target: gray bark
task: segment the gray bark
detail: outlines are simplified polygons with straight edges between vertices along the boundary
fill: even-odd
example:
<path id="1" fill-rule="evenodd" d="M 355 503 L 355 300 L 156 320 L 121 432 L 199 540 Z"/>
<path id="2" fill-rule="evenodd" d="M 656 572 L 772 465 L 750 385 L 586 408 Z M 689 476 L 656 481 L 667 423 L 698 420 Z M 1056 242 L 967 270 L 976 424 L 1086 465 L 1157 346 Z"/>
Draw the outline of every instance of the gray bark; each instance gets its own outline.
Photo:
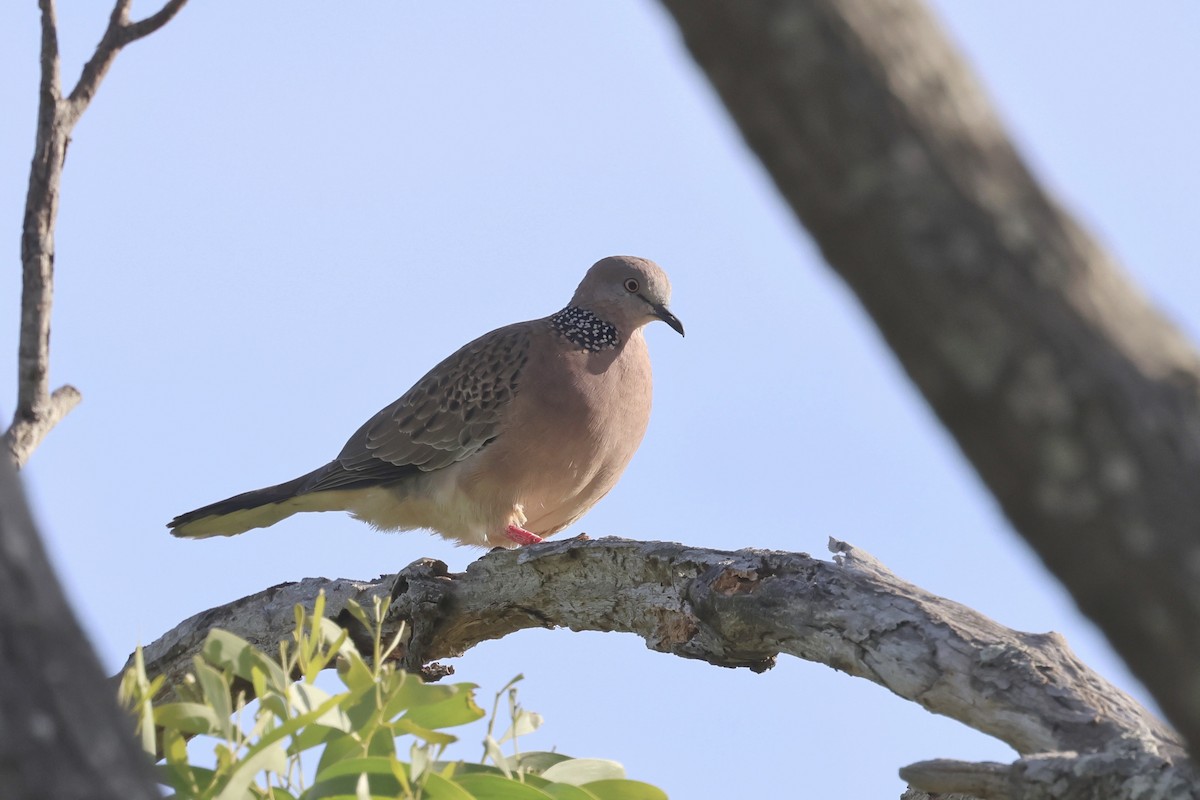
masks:
<path id="1" fill-rule="evenodd" d="M 110 684 L 68 604 L 43 549 L 12 466 L 0 458 L 0 706 L 0 786 L 6 800 L 62 799 L 131 800 L 159 798 L 150 762 L 134 737 L 132 719 L 117 707 L 114 686 Z"/>
<path id="2" fill-rule="evenodd" d="M 663 0 L 691 52 L 778 187 L 832 266 L 857 294 L 904 368 L 1021 534 L 1102 630 L 1193 748 L 1200 740 L 1200 357 L 1171 324 L 1148 303 L 1096 242 L 1043 191 L 1013 147 L 969 71 L 922 5 L 910 0 Z"/>
<path id="3" fill-rule="evenodd" d="M 461 574 L 450 574 L 442 562 L 425 559 L 375 582 L 314 579 L 279 586 L 195 616 L 144 649 L 148 671 L 179 682 L 213 626 L 228 630 L 272 653 L 295 625 L 291 607 L 298 603 L 311 609 L 319 591 L 327 595 L 326 615 L 354 631 L 357 626 L 343 610 L 350 598 L 370 608 L 372 595 L 389 598 L 385 638 L 406 625 L 402 666 L 437 677 L 451 670 L 432 660 L 459 656 L 478 643 L 531 627 L 635 633 L 653 650 L 726 667 L 770 669 L 779 653 L 814 661 L 882 685 L 900 696 L 1004 741 L 1027 758 L 1006 769 L 1004 787 L 1033 787 L 1049 773 L 1029 767 L 1054 763 L 1077 772 L 1071 792 L 1102 791 L 1106 798 L 1134 797 L 1150 778 L 1174 792 L 1157 796 L 1200 797 L 1200 790 L 1176 734 L 1132 699 L 1081 664 L 1058 634 L 1029 634 L 1008 629 L 970 609 L 924 591 L 894 576 L 867 554 L 836 541 L 834 564 L 801 554 L 752 550 L 729 552 L 691 548 L 675 543 L 575 539 L 485 555 Z M 953 791 L 947 772 L 919 763 L 904 775 L 916 787 Z M 996 770 L 986 765 L 959 766 L 957 776 L 973 791 Z M 982 797 L 1020 796 L 993 792 Z"/>
<path id="4" fill-rule="evenodd" d="M 63 595 L 29 513 L 13 467 L 23 464 L 46 435 L 80 400 L 80 393 L 69 385 L 49 392 L 50 321 L 53 296 L 54 235 L 64 161 L 71 133 L 121 47 L 162 27 L 187 1 L 169 0 L 159 12 L 136 23 L 129 19 L 131 0 L 117 0 L 104 35 L 69 97 L 62 95 L 55 0 L 39 0 L 41 37 L 38 115 L 21 241 L 23 279 L 18 354 L 18 396 L 13 420 L 4 437 L 8 457 L 0 457 L 0 726 L 0 788 L 5 798 L 36 798 L 137 800 L 160 797 L 150 761 L 134 739 L 131 719 L 117 708 L 115 695 Z"/>
<path id="5" fill-rule="evenodd" d="M 22 467 L 42 440 L 82 399 L 79 390 L 68 384 L 49 392 L 49 355 L 54 269 L 54 237 L 61 187 L 61 179 L 71 134 L 122 47 L 158 30 L 177 14 L 188 0 L 168 0 L 157 13 L 136 22 L 130 19 L 131 0 L 117 0 L 110 15 L 109 23 L 91 59 L 85 64 L 78 82 L 66 98 L 62 93 L 55 0 L 39 0 L 41 21 L 40 77 L 37 126 L 21 238 L 22 280 L 21 320 L 18 353 L 18 396 L 13 420 L 4 437 L 12 463 Z"/>

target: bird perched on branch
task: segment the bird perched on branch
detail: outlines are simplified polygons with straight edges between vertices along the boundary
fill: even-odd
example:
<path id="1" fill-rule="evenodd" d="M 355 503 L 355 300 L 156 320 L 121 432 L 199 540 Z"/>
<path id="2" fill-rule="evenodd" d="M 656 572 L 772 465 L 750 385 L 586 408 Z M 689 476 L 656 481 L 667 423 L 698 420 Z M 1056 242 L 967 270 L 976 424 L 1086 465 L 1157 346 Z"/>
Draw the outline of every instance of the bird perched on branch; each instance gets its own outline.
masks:
<path id="1" fill-rule="evenodd" d="M 571 525 L 612 489 L 640 443 L 648 423 L 651 404 L 651 367 L 642 327 L 659 319 L 683 335 L 683 324 L 668 308 L 671 287 L 665 272 L 650 260 L 614 255 L 591 266 L 568 305 L 551 316 L 501 327 L 467 344 L 432 369 L 405 394 L 366 422 L 349 440 L 335 460 L 294 480 L 232 497 L 175 517 L 168 525 L 175 536 L 193 538 L 233 535 L 274 524 L 298 512 L 344 510 L 377 528 L 387 530 L 430 529 L 462 544 L 509 547 L 534 543 Z"/>

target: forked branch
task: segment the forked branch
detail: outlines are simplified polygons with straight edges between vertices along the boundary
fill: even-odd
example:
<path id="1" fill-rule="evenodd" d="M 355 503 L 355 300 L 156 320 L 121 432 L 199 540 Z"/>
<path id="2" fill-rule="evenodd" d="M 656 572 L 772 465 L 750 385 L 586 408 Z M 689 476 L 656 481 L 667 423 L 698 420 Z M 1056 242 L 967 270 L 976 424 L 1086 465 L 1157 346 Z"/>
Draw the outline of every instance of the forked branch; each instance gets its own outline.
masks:
<path id="1" fill-rule="evenodd" d="M 21 242 L 23 276 L 18 361 L 18 397 L 12 424 L 5 435 L 10 457 L 17 466 L 23 465 L 48 432 L 80 402 L 81 394 L 68 384 L 51 393 L 49 387 L 49 340 L 53 296 L 54 234 L 58 208 L 62 173 L 71 132 L 86 109 L 117 54 L 126 45 L 159 29 L 177 14 L 188 0 L 170 0 L 156 13 L 138 22 L 129 21 L 130 0 L 117 0 L 107 28 L 92 58 L 87 62 L 74 89 L 64 98 L 62 94 L 56 8 L 54 0 L 40 0 L 41 18 L 40 78 L 35 150 L 31 165 Z"/>

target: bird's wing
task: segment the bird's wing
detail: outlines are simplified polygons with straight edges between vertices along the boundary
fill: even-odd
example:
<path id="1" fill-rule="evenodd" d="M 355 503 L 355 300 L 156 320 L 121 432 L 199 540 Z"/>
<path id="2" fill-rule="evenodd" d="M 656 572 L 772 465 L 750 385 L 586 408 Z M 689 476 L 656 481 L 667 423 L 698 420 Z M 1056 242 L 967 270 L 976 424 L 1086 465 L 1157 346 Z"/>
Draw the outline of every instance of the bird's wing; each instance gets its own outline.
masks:
<path id="1" fill-rule="evenodd" d="M 468 344 L 437 365 L 399 399 L 376 414 L 351 437 L 337 458 L 304 489 L 305 493 L 396 481 L 412 474 L 440 469 L 478 453 L 499 435 L 509 403 L 517 393 L 519 376 L 529 357 L 531 323 L 518 323 L 490 332 Z"/>

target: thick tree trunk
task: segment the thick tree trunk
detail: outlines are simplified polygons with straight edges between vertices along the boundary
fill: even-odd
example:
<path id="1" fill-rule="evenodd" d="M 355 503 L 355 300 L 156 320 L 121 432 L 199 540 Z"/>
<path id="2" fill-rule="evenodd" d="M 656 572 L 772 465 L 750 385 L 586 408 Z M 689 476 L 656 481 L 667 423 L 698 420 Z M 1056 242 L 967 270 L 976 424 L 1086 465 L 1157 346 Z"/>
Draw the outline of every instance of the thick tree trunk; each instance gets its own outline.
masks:
<path id="1" fill-rule="evenodd" d="M 47 433 L 80 401 L 80 393 L 69 385 L 49 392 L 49 353 L 54 263 L 54 236 L 64 162 L 71 133 L 122 46 L 154 32 L 176 15 L 188 0 L 168 0 L 160 11 L 138 22 L 130 21 L 130 0 L 116 0 L 104 35 L 71 94 L 63 97 L 55 0 L 39 0 L 41 33 L 38 117 L 21 240 L 22 294 L 17 403 L 12 424 L 3 436 L 8 456 L 0 456 L 0 795 L 18 800 L 28 798 L 137 800 L 160 797 L 148 758 L 135 741 L 131 719 L 116 708 L 116 687 L 108 683 L 64 596 L 43 549 L 13 468 L 25 462 Z"/>
<path id="2" fill-rule="evenodd" d="M 149 761 L 134 737 L 132 719 L 117 708 L 114 685 L 109 683 L 66 601 L 39 540 L 13 468 L 6 459 L 0 458 L 0 753 L 0 792 L 6 800 L 54 798 L 58 800 L 131 800 L 160 798 Z"/>
<path id="3" fill-rule="evenodd" d="M 1193 748 L 1200 744 L 1200 359 L 1175 328 L 1147 303 L 1097 244 L 1045 194 L 1014 149 L 962 61 L 920 3 L 907 0 L 664 0 L 691 50 L 778 187 L 833 267 L 855 291 L 904 367 L 1012 521 L 1145 684 Z"/>

